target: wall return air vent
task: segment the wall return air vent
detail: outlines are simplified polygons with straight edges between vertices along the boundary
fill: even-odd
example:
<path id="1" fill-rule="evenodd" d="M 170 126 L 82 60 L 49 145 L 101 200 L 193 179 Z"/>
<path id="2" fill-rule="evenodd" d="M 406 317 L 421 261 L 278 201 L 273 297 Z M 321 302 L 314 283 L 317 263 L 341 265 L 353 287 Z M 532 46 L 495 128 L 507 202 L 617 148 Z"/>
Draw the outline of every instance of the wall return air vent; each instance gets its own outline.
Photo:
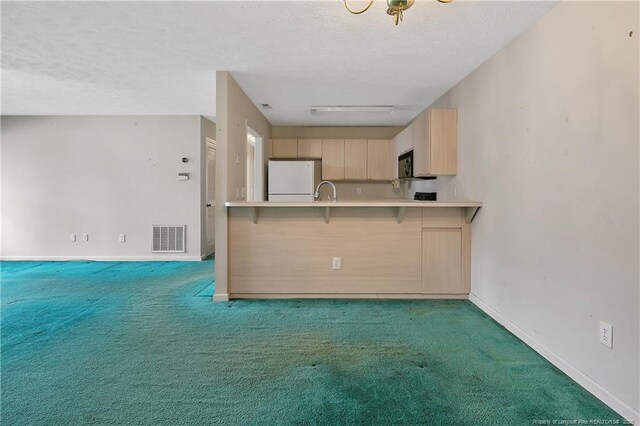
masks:
<path id="1" fill-rule="evenodd" d="M 184 253 L 186 250 L 185 242 L 186 230 L 186 225 L 152 225 L 152 253 Z"/>

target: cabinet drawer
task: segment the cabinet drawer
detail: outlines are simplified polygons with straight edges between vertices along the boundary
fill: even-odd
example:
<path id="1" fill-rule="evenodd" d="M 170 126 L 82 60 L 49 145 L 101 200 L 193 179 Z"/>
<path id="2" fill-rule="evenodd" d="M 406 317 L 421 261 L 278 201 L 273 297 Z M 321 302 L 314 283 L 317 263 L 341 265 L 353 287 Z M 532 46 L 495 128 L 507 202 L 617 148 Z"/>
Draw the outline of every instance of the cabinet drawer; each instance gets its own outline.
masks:
<path id="1" fill-rule="evenodd" d="M 448 207 L 446 208 L 422 208 L 422 224 L 423 228 L 436 227 L 451 227 L 458 228 L 462 226 L 463 222 L 462 209 L 457 207 Z"/>

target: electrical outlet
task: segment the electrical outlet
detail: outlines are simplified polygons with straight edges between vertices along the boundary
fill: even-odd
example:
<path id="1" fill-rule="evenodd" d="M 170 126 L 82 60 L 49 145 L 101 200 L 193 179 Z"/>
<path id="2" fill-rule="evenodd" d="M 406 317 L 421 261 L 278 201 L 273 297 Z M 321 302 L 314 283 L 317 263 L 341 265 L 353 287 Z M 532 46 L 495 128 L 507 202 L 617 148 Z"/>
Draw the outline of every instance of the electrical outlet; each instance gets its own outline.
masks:
<path id="1" fill-rule="evenodd" d="M 240 196 L 241 198 L 245 198 L 247 194 L 246 189 L 246 187 L 241 187 L 240 192 Z"/>
<path id="2" fill-rule="evenodd" d="M 71 233 L 69 236 L 69 241 L 72 242 L 76 242 L 76 235 L 75 233 Z"/>
<path id="3" fill-rule="evenodd" d="M 119 242 L 121 243 L 125 243 L 126 239 L 126 234 L 123 233 L 119 235 Z"/>
<path id="4" fill-rule="evenodd" d="M 82 241 L 84 242 L 88 242 L 89 240 L 89 234 L 85 233 L 83 233 L 82 236 Z"/>
<path id="5" fill-rule="evenodd" d="M 341 258 L 339 257 L 334 257 L 332 263 L 332 269 L 336 270 L 340 270 L 341 268 Z"/>
<path id="6" fill-rule="evenodd" d="M 600 343 L 606 346 L 612 350 L 612 325 L 602 321 L 600 321 L 599 326 L 599 339 Z"/>
<path id="7" fill-rule="evenodd" d="M 357 187 L 356 190 L 356 195 L 361 195 L 362 193 L 362 189 L 359 187 Z"/>

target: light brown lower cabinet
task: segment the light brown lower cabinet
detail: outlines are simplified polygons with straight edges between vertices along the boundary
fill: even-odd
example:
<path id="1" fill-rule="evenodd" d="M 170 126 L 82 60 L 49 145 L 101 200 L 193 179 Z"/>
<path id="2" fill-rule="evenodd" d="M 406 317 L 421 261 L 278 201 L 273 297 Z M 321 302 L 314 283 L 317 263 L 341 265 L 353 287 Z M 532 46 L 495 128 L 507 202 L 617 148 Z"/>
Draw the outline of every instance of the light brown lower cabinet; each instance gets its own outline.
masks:
<path id="1" fill-rule="evenodd" d="M 458 228 L 423 228 L 422 235 L 422 289 L 424 294 L 461 294 L 468 291 L 463 281 L 462 230 Z"/>

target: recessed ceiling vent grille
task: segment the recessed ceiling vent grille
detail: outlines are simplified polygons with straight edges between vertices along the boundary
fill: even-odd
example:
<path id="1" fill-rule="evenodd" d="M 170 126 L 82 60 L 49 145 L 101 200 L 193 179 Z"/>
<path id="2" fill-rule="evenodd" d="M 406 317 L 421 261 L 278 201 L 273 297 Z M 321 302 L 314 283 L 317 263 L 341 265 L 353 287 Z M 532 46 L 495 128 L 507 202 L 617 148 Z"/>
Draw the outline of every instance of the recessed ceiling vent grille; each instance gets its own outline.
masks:
<path id="1" fill-rule="evenodd" d="M 185 245 L 186 225 L 152 225 L 152 253 L 185 253 Z"/>

